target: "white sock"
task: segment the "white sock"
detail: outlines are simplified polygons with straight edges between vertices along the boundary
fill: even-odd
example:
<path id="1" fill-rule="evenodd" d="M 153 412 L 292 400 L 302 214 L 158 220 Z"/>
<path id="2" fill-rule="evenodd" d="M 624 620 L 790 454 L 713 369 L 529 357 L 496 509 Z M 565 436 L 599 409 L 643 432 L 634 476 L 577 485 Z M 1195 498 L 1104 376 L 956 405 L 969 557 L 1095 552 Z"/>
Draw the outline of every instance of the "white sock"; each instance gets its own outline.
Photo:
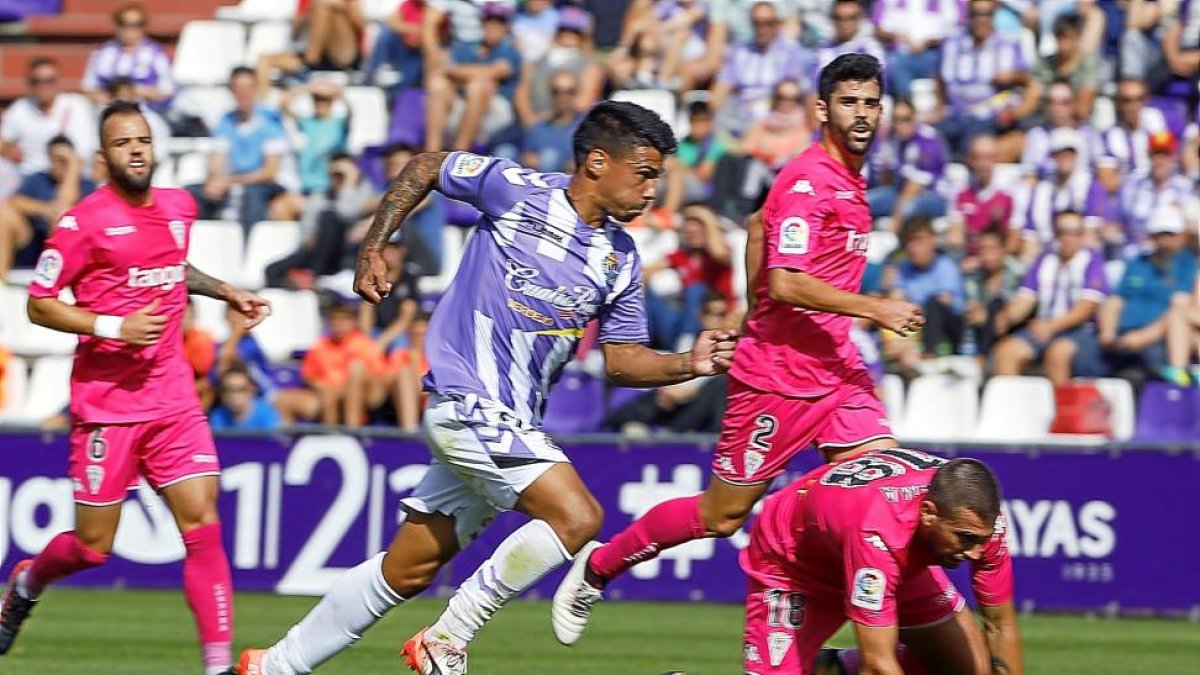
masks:
<path id="1" fill-rule="evenodd" d="M 383 577 L 381 564 L 385 553 L 381 553 L 345 572 L 316 606 L 277 643 L 268 650 L 263 662 L 265 673 L 269 675 L 298 675 L 310 673 L 319 665 L 356 642 L 367 629 L 403 600 L 388 585 Z"/>
<path id="2" fill-rule="evenodd" d="M 484 562 L 471 577 L 464 581 L 449 602 L 447 608 L 430 630 L 430 634 L 439 639 L 446 639 L 461 648 L 471 642 L 482 627 L 508 601 L 535 584 L 548 573 L 572 559 L 555 532 L 545 521 L 532 520 L 505 539 L 496 549 L 490 559 Z"/>

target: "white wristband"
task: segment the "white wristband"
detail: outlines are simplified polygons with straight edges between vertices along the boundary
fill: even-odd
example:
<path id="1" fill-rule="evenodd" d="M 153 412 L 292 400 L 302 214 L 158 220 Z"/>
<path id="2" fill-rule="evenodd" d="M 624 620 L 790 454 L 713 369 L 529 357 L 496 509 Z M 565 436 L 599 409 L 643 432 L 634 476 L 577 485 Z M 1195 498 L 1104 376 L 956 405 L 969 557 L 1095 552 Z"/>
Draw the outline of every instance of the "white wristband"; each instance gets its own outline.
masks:
<path id="1" fill-rule="evenodd" d="M 120 339 L 121 335 L 121 329 L 123 322 L 123 317 L 108 315 L 98 315 L 95 319 L 92 332 L 94 336 L 109 339 Z"/>

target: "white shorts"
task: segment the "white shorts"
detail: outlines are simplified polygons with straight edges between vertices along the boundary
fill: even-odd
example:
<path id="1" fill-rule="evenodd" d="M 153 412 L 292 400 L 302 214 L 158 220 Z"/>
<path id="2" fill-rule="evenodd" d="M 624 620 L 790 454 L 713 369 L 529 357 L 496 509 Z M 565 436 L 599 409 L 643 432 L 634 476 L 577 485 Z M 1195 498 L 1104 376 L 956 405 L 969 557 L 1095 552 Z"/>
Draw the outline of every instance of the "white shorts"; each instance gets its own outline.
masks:
<path id="1" fill-rule="evenodd" d="M 564 463 L 569 461 L 562 451 L 547 434 L 521 419 L 506 405 L 471 394 L 463 396 L 434 394 L 430 399 L 423 422 L 432 457 L 429 469 L 412 494 L 400 502 L 411 511 L 429 514 L 436 512 L 455 517 L 459 543 L 465 547 L 501 512 L 512 509 L 525 489 L 556 463 Z"/>

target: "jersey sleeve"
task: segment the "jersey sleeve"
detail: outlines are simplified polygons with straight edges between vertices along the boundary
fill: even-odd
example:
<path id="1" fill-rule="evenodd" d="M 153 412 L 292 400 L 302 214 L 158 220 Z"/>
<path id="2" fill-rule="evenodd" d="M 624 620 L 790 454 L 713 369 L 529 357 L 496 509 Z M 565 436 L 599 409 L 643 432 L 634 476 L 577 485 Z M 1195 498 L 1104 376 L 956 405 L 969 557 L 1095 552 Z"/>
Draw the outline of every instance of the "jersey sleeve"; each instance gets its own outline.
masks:
<path id="1" fill-rule="evenodd" d="M 1014 595 L 1013 584 L 1013 571 L 1012 560 L 1007 540 L 1007 524 L 1002 514 L 996 521 L 994 534 L 983 547 L 979 561 L 972 561 L 971 570 L 971 584 L 977 599 L 982 605 L 993 606 L 1004 604 L 1012 600 Z"/>
<path id="2" fill-rule="evenodd" d="M 870 627 L 882 627 L 899 625 L 896 593 L 900 577 L 899 565 L 879 533 L 863 530 L 856 536 L 848 538 L 844 546 L 844 568 L 846 592 L 845 601 L 846 616 L 851 622 Z"/>
<path id="3" fill-rule="evenodd" d="M 532 189 L 548 187 L 541 175 L 510 160 L 464 152 L 451 152 L 444 161 L 439 174 L 439 191 L 447 197 L 467 203 L 488 215 L 497 218 L 510 211 L 513 205 L 525 198 Z"/>
<path id="4" fill-rule="evenodd" d="M 797 174 L 797 180 L 789 186 L 786 181 L 777 185 L 780 192 L 770 196 L 765 210 L 763 222 L 766 250 L 765 269 L 783 268 L 804 272 L 809 270 L 814 263 L 814 257 L 825 234 L 825 223 L 831 210 L 830 202 L 816 194 L 815 182 L 802 178 L 802 174 Z"/>
<path id="5" fill-rule="evenodd" d="M 42 252 L 38 260 L 34 276 L 29 287 L 30 296 L 40 298 L 53 298 L 58 296 L 61 291 L 72 286 L 81 276 L 91 261 L 91 251 L 89 231 L 78 221 L 74 211 L 69 211 L 60 218 L 53 232 L 46 241 Z"/>
<path id="6" fill-rule="evenodd" d="M 613 287 L 600 312 L 600 323 L 599 342 L 644 343 L 649 341 L 649 337 L 642 279 L 643 275 L 640 257 L 634 249 L 628 253 L 624 264 L 619 272 Z"/>

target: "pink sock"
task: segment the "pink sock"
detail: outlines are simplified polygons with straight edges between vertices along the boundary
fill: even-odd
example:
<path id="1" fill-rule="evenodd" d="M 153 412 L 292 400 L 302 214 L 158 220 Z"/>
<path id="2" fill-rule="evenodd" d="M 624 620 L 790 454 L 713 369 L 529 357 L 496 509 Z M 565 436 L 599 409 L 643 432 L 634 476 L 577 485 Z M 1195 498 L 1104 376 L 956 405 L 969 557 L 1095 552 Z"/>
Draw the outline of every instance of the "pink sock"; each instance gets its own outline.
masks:
<path id="1" fill-rule="evenodd" d="M 194 614 L 207 672 L 218 672 L 228 669 L 232 663 L 233 596 L 230 568 L 222 542 L 220 523 L 213 523 L 198 527 L 185 533 L 183 538 L 186 549 L 186 556 L 183 567 L 183 585 L 188 604 Z"/>
<path id="2" fill-rule="evenodd" d="M 26 589 L 30 597 L 37 597 L 49 584 L 68 576 L 104 564 L 109 556 L 87 547 L 76 535 L 73 530 L 57 534 L 46 547 L 35 558 L 26 576 Z"/>
<path id="3" fill-rule="evenodd" d="M 699 511 L 700 494 L 666 501 L 654 507 L 615 537 L 606 545 L 596 550 L 590 558 L 589 567 L 594 574 L 607 581 L 617 577 L 636 564 L 656 557 L 662 551 L 690 541 L 708 536 Z"/>

